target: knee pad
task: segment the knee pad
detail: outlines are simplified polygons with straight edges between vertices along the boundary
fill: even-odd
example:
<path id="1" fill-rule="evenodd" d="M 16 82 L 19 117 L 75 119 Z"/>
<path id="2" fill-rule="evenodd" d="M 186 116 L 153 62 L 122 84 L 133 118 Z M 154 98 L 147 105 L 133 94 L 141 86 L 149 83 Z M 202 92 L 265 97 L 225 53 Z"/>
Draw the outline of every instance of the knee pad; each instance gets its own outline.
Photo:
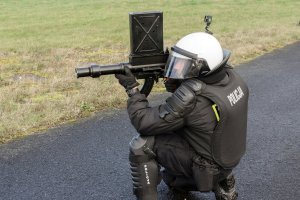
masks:
<path id="1" fill-rule="evenodd" d="M 155 154 L 152 149 L 154 145 L 154 136 L 148 137 L 142 137 L 138 136 L 134 137 L 130 143 L 130 151 L 129 158 L 131 167 L 131 171 L 133 183 L 133 191 L 139 200 L 157 200 L 157 186 L 160 180 L 159 175 L 159 168 L 157 163 L 155 159 Z"/>
<path id="2" fill-rule="evenodd" d="M 151 158 L 152 156 L 153 158 L 156 156 L 152 149 L 153 149 L 154 143 L 155 143 L 155 139 L 154 136 L 143 137 L 141 136 L 137 136 L 133 138 L 130 143 L 130 153 L 129 157 L 130 161 L 133 156 L 135 160 L 139 158 L 137 157 L 144 157 L 147 161 L 147 157 Z M 144 160 L 138 160 L 138 162 L 142 162 Z M 146 158 L 145 156 L 146 155 Z"/>

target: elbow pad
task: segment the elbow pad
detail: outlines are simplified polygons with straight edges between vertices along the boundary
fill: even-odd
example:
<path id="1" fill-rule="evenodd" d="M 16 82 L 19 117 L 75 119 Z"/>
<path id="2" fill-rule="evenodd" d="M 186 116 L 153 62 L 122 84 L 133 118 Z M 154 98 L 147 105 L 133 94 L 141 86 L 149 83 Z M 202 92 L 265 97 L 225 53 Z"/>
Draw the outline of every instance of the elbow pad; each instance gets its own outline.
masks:
<path id="1" fill-rule="evenodd" d="M 183 82 L 180 86 L 173 94 L 171 97 L 167 98 L 166 103 L 162 105 L 160 118 L 164 118 L 167 114 L 170 114 L 175 117 L 182 117 L 191 111 L 194 107 L 196 103 L 196 95 L 201 94 L 202 82 L 196 79 L 190 79 L 188 80 Z"/>

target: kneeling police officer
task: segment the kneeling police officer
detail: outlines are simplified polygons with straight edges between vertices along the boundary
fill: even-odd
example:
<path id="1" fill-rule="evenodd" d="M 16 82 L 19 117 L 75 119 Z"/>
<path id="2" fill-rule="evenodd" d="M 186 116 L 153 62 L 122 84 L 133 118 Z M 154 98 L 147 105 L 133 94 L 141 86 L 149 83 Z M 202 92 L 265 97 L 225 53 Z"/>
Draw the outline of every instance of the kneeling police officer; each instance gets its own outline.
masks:
<path id="1" fill-rule="evenodd" d="M 174 199 L 186 199 L 187 191 L 198 191 L 203 192 L 214 191 L 216 199 L 229 200 L 237 199 L 238 195 L 235 186 L 235 181 L 232 170 L 239 162 L 245 151 L 246 143 L 248 93 L 248 87 L 241 78 L 227 63 L 230 56 L 230 52 L 222 48 L 217 39 L 208 33 L 199 32 L 188 35 L 179 40 L 172 50 L 165 67 L 165 84 L 167 91 L 174 93 L 162 104 L 151 108 L 145 96 L 138 91 L 136 79 L 127 67 L 126 73 L 116 77 L 125 88 L 129 96 L 128 103 L 128 113 L 132 123 L 139 135 L 133 138 L 130 144 L 130 151 L 129 158 L 131 167 L 134 193 L 138 200 L 157 200 L 157 186 L 162 178 L 175 195 Z"/>

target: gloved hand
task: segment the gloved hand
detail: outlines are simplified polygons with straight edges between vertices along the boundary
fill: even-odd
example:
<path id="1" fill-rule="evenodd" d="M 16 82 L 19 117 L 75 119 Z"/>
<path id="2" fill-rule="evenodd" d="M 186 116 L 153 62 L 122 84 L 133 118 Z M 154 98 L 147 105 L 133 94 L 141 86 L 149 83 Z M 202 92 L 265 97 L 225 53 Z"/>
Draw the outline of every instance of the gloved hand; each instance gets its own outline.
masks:
<path id="1" fill-rule="evenodd" d="M 181 80 L 173 79 L 168 79 L 164 81 L 165 87 L 168 92 L 174 93 L 179 86 L 180 86 L 181 82 Z"/>
<path id="2" fill-rule="evenodd" d="M 126 90 L 127 91 L 133 89 L 133 88 L 138 86 L 139 84 L 136 80 L 136 78 L 135 77 L 127 66 L 124 67 L 125 71 L 125 74 L 115 74 L 115 76 L 119 81 L 119 82 Z"/>

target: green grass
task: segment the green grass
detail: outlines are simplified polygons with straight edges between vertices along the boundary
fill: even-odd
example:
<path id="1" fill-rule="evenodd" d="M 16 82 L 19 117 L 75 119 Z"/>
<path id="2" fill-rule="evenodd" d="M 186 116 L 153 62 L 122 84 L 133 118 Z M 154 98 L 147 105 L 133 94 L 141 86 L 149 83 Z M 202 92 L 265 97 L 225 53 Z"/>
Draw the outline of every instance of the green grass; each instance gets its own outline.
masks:
<path id="1" fill-rule="evenodd" d="M 213 15 L 213 22 L 211 29 L 224 47 L 233 51 L 231 62 L 236 64 L 250 60 L 271 50 L 299 40 L 300 36 L 300 14 L 299 10 L 300 2 L 296 0 L 264 0 L 251 1 L 241 0 L 237 1 L 231 0 L 224 1 L 218 0 L 175 0 L 155 1 L 133 0 L 112 1 L 108 0 L 13 0 L 7 1 L 1 0 L 0 6 L 0 141 L 5 141 L 82 117 L 88 116 L 94 112 L 105 109 L 118 108 L 124 106 L 126 98 L 125 93 L 112 76 L 102 77 L 98 79 L 75 79 L 74 68 L 79 65 L 89 62 L 95 62 L 104 64 L 122 62 L 127 61 L 129 49 L 129 31 L 128 12 L 159 10 L 164 11 L 164 38 L 165 46 L 174 45 L 178 39 L 189 33 L 204 30 L 203 16 L 207 14 Z M 16 75 L 25 77 L 24 79 L 16 81 Z M 36 79 L 27 78 L 33 76 L 39 77 Z M 160 85 L 157 91 L 163 90 Z"/>
<path id="2" fill-rule="evenodd" d="M 213 30 L 217 33 L 230 33 L 242 30 L 249 30 L 260 27 L 284 27 L 295 26 L 300 19 L 298 9 L 300 5 L 299 1 L 206 1 L 194 0 L 180 1 L 176 0 L 168 1 L 116 1 L 102 0 L 98 1 L 88 0 L 84 1 L 76 0 L 58 1 L 50 0 L 23 0 L 19 1 L 7 1 L 0 3 L 0 50 L 3 51 L 9 50 L 14 51 L 38 51 L 53 48 L 101 48 L 121 45 L 125 47 L 129 44 L 128 12 L 148 10 L 164 10 L 165 38 L 169 41 L 175 41 L 187 33 L 203 30 L 203 24 L 202 19 L 205 14 L 210 14 L 214 15 Z"/>

